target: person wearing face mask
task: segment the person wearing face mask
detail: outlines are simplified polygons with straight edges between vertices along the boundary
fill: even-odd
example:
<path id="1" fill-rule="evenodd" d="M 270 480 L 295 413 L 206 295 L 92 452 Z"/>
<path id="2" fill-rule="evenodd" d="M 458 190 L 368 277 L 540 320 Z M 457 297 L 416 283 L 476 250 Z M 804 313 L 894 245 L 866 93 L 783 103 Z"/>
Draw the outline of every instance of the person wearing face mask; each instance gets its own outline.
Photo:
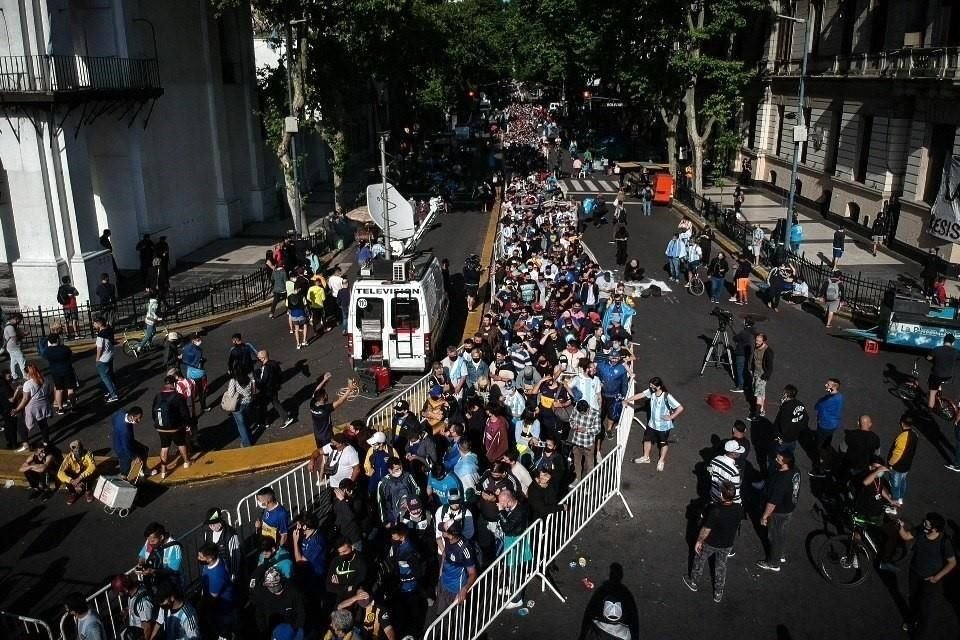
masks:
<path id="1" fill-rule="evenodd" d="M 449 504 L 450 495 L 463 495 L 463 489 L 462 484 L 455 474 L 448 472 L 442 462 L 435 462 L 432 467 L 426 486 L 426 495 L 429 502 L 432 506 Z"/>
<path id="2" fill-rule="evenodd" d="M 405 471 L 399 458 L 391 458 L 388 462 L 388 475 L 381 480 L 377 490 L 377 494 L 380 519 L 385 527 L 390 528 L 397 523 L 410 498 L 419 496 L 420 491 L 416 482 L 410 473 Z"/>
<path id="3" fill-rule="evenodd" d="M 368 568 L 364 559 L 347 540 L 342 538 L 335 543 L 336 553 L 331 562 L 327 578 L 326 590 L 332 602 L 338 603 L 353 595 L 359 589 L 367 585 L 368 573 Z"/>
<path id="4" fill-rule="evenodd" d="M 202 346 L 203 341 L 201 333 L 196 333 L 191 337 L 191 341 L 183 349 L 180 355 L 181 362 L 186 366 L 186 376 L 190 379 L 195 381 L 197 386 L 201 412 L 205 412 L 209 410 L 206 404 L 207 390 L 207 379 L 205 369 L 205 358 Z"/>
<path id="5" fill-rule="evenodd" d="M 367 495 L 374 496 L 380 482 L 388 473 L 388 459 L 400 457 L 395 449 L 387 443 L 386 435 L 378 430 L 367 440 L 368 448 L 365 455 L 363 467 L 367 480 Z"/>
<path id="6" fill-rule="evenodd" d="M 674 424 L 674 420 L 684 411 L 684 407 L 670 394 L 662 380 L 658 377 L 654 377 L 649 380 L 648 388 L 640 393 L 625 399 L 624 403 L 631 403 L 643 399 L 648 400 L 649 411 L 648 428 L 644 431 L 643 446 L 643 455 L 639 458 L 634 459 L 634 463 L 643 464 L 651 463 L 650 455 L 654 442 L 659 448 L 659 458 L 657 464 L 657 471 L 663 471 L 669 447 L 669 440 Z"/>
<path id="7" fill-rule="evenodd" d="M 903 625 L 903 630 L 912 633 L 912 637 L 921 638 L 926 637 L 933 607 L 943 601 L 942 589 L 943 579 L 956 569 L 957 563 L 954 541 L 945 534 L 946 520 L 940 513 L 931 512 L 926 514 L 921 525 L 911 529 L 903 521 L 899 521 L 899 537 L 906 542 L 913 542 L 912 556 L 910 563 L 908 584 L 909 592 L 909 614 Z"/>
<path id="8" fill-rule="evenodd" d="M 840 427 L 843 421 L 844 395 L 840 392 L 841 382 L 835 378 L 829 378 L 824 385 L 825 393 L 815 404 L 815 410 L 817 415 L 816 444 L 817 455 L 815 457 L 813 468 L 808 474 L 811 478 L 825 478 L 831 470 L 829 462 L 833 436 Z"/>
<path id="9" fill-rule="evenodd" d="M 445 524 L 452 521 L 460 524 L 463 537 L 468 540 L 472 540 L 475 533 L 474 517 L 470 509 L 466 508 L 463 495 L 452 494 L 448 504 L 440 506 L 436 511 L 434 517 L 434 530 L 438 554 L 442 553 L 443 545 L 442 529 Z"/>
<path id="10" fill-rule="evenodd" d="M 412 637 L 422 631 L 423 606 L 427 563 L 412 540 L 408 530 L 403 527 L 397 527 L 390 531 L 390 544 L 387 551 L 386 562 L 390 572 L 389 578 L 392 588 L 392 596 L 396 616 L 395 620 L 399 633 Z M 424 553 L 431 553 L 428 549 Z"/>
<path id="11" fill-rule="evenodd" d="M 280 624 L 288 624 L 295 630 L 301 631 L 305 628 L 306 610 L 303 595 L 288 579 L 284 578 L 276 567 L 271 567 L 265 571 L 263 578 L 254 590 L 251 599 L 255 614 L 255 622 L 261 637 L 266 637 L 274 627 Z"/>
<path id="12" fill-rule="evenodd" d="M 288 533 L 290 529 L 290 515 L 288 510 L 277 501 L 275 491 L 270 487 L 264 487 L 258 491 L 255 498 L 260 514 L 254 524 L 258 535 L 273 538 L 280 547 L 286 547 Z"/>
<path id="13" fill-rule="evenodd" d="M 533 483 L 527 488 L 527 500 L 533 520 L 545 519 L 549 514 L 558 512 L 563 509 L 559 504 L 559 493 L 551 469 L 541 468 L 534 472 Z"/>
<path id="14" fill-rule="evenodd" d="M 487 418 L 483 435 L 483 446 L 487 461 L 491 464 L 500 460 L 509 446 L 509 435 L 507 421 L 503 414 L 505 410 L 499 406 L 488 403 L 486 410 Z"/>

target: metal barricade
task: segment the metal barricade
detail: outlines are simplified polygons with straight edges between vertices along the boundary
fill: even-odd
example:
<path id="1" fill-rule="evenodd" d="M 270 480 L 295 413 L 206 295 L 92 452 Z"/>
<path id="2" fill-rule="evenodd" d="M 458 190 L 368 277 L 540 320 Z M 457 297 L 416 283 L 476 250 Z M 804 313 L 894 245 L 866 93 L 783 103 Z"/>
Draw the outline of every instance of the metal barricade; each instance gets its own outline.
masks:
<path id="1" fill-rule="evenodd" d="M 0 636 L 14 640 L 54 640 L 52 631 L 48 624 L 41 620 L 5 611 L 0 610 Z"/>
<path id="2" fill-rule="evenodd" d="M 505 610 L 507 603 L 517 597 L 530 582 L 540 574 L 538 559 L 542 557 L 543 533 L 544 521 L 538 520 L 525 530 L 511 548 L 495 559 L 477 579 L 469 591 L 466 600 L 461 603 L 454 603 L 441 613 L 425 631 L 423 640 L 467 640 L 476 638 L 493 623 L 499 614 Z"/>
<path id="3" fill-rule="evenodd" d="M 311 472 L 308 468 L 310 462 L 304 462 L 264 485 L 272 488 L 276 495 L 277 501 L 287 509 L 291 515 L 309 511 L 315 512 L 325 506 L 331 506 L 326 502 L 327 494 L 327 480 L 319 474 Z M 236 506 L 234 526 L 243 540 L 254 533 L 254 523 L 259 517 L 261 511 L 256 502 L 257 490 L 240 499 Z"/>
<path id="4" fill-rule="evenodd" d="M 114 592 L 110 584 L 107 584 L 86 598 L 91 610 L 101 619 L 108 638 L 116 640 L 127 625 L 123 612 L 127 605 L 127 596 Z M 182 583 L 185 593 L 191 593 L 199 587 L 200 569 L 196 554 L 203 543 L 206 525 L 202 523 L 173 539 L 180 544 L 182 558 L 181 569 Z M 60 620 L 60 640 L 66 640 L 74 635 L 73 621 L 69 614 L 64 614 Z M 221 510 L 229 525 L 232 519 L 229 511 Z M 137 567 L 132 567 L 125 574 L 131 574 Z"/>
<path id="5" fill-rule="evenodd" d="M 413 411 L 418 414 L 429 396 L 431 373 L 428 373 L 404 389 L 367 417 L 366 422 L 367 427 L 376 431 L 381 431 L 389 435 L 392 429 L 394 414 L 394 405 L 401 400 L 406 400 Z"/>
<path id="6" fill-rule="evenodd" d="M 545 528 L 544 556 L 540 558 L 541 565 L 544 569 L 552 563 L 564 549 L 608 502 L 612 498 L 619 494 L 619 464 L 621 454 L 619 445 L 606 455 L 560 502 L 564 509 L 547 517 Z"/>

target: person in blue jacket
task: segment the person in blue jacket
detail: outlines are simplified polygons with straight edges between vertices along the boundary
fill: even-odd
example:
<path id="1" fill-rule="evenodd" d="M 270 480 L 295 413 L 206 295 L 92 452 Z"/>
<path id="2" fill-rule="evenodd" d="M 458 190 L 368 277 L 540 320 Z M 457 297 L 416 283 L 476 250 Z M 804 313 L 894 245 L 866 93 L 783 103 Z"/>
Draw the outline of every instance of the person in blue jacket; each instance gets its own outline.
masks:
<path id="1" fill-rule="evenodd" d="M 816 402 L 815 407 L 817 418 L 816 440 L 818 455 L 813 468 L 809 473 L 810 477 L 819 478 L 825 477 L 829 471 L 829 451 L 832 445 L 833 434 L 841 427 L 843 418 L 844 398 L 840 391 L 841 383 L 837 378 L 829 378 L 825 384 L 825 395 Z"/>
<path id="2" fill-rule="evenodd" d="M 196 382 L 202 412 L 206 412 L 207 382 L 206 373 L 204 369 L 205 361 L 204 353 L 202 347 L 202 335 L 196 332 L 191 338 L 191 340 L 183 349 L 180 356 L 181 361 L 187 368 L 186 373 L 186 377 Z"/>
<path id="3" fill-rule="evenodd" d="M 804 238 L 804 232 L 798 218 L 794 215 L 789 231 L 789 237 L 790 249 L 792 253 L 798 253 L 800 249 L 800 246 Z"/>
<path id="4" fill-rule="evenodd" d="M 622 354 L 620 350 L 611 350 L 607 360 L 597 364 L 597 374 L 601 381 L 602 413 L 607 434 L 612 436 L 612 431 L 619 420 L 622 409 L 622 399 L 626 397 L 629 379 L 629 372 L 627 368 L 622 362 Z"/>
<path id="5" fill-rule="evenodd" d="M 143 415 L 143 410 L 138 406 L 134 406 L 129 409 L 121 409 L 112 416 L 112 426 L 111 443 L 118 460 L 118 467 L 121 474 L 126 478 L 130 473 L 133 459 L 140 459 L 143 467 L 147 462 L 148 447 L 135 439 L 133 427 L 141 422 Z"/>

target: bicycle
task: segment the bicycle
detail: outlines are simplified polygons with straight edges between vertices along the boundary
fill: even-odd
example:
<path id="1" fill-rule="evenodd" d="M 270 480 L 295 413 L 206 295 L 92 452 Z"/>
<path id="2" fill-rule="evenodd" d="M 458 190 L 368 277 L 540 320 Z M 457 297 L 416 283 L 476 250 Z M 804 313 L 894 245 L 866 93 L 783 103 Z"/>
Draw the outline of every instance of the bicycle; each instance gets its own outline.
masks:
<path id="1" fill-rule="evenodd" d="M 120 348 L 125 355 L 133 359 L 138 359 L 143 352 L 141 345 L 146 331 L 135 331 L 133 332 L 124 332 L 121 337 L 120 344 Z M 158 326 L 154 336 L 147 348 L 149 350 L 157 347 L 158 338 L 161 345 L 167 338 L 168 332 L 166 328 Z"/>
<path id="2" fill-rule="evenodd" d="M 701 271 L 704 267 L 699 267 L 692 271 L 688 289 L 688 291 L 691 295 L 700 296 L 705 292 L 705 284 L 701 276 Z"/>
<path id="3" fill-rule="evenodd" d="M 914 360 L 910 377 L 892 390 L 893 395 L 908 402 L 927 406 L 927 397 L 919 381 L 919 363 L 922 358 L 918 357 Z M 955 421 L 960 413 L 960 407 L 956 402 L 944 395 L 941 383 L 936 392 L 934 408 L 935 414 L 946 420 Z"/>
<path id="4" fill-rule="evenodd" d="M 851 510 L 845 512 L 848 531 L 829 537 L 816 551 L 816 565 L 823 578 L 835 586 L 846 588 L 859 587 L 869 576 L 869 570 L 878 561 L 879 547 L 869 529 L 878 527 L 876 522 L 860 516 Z M 894 564 L 902 560 L 906 555 L 906 546 L 898 539 L 896 550 L 890 561 Z"/>

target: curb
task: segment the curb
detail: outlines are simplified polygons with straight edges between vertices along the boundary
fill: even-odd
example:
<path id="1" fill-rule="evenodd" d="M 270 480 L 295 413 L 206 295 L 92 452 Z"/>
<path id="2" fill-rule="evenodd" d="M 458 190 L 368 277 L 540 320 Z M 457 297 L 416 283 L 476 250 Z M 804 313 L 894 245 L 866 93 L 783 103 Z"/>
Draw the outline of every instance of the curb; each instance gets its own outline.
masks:
<path id="1" fill-rule="evenodd" d="M 481 265 L 486 265 L 481 277 L 479 290 L 482 291 L 485 285 L 492 284 L 490 269 L 494 249 L 497 230 L 502 210 L 502 197 L 498 197 L 494 204 L 490 209 L 488 225 L 481 251 Z M 464 327 L 464 331 L 461 343 L 471 337 L 479 329 L 483 316 L 488 310 L 490 302 L 490 295 L 486 300 L 473 311 L 469 312 Z"/>

